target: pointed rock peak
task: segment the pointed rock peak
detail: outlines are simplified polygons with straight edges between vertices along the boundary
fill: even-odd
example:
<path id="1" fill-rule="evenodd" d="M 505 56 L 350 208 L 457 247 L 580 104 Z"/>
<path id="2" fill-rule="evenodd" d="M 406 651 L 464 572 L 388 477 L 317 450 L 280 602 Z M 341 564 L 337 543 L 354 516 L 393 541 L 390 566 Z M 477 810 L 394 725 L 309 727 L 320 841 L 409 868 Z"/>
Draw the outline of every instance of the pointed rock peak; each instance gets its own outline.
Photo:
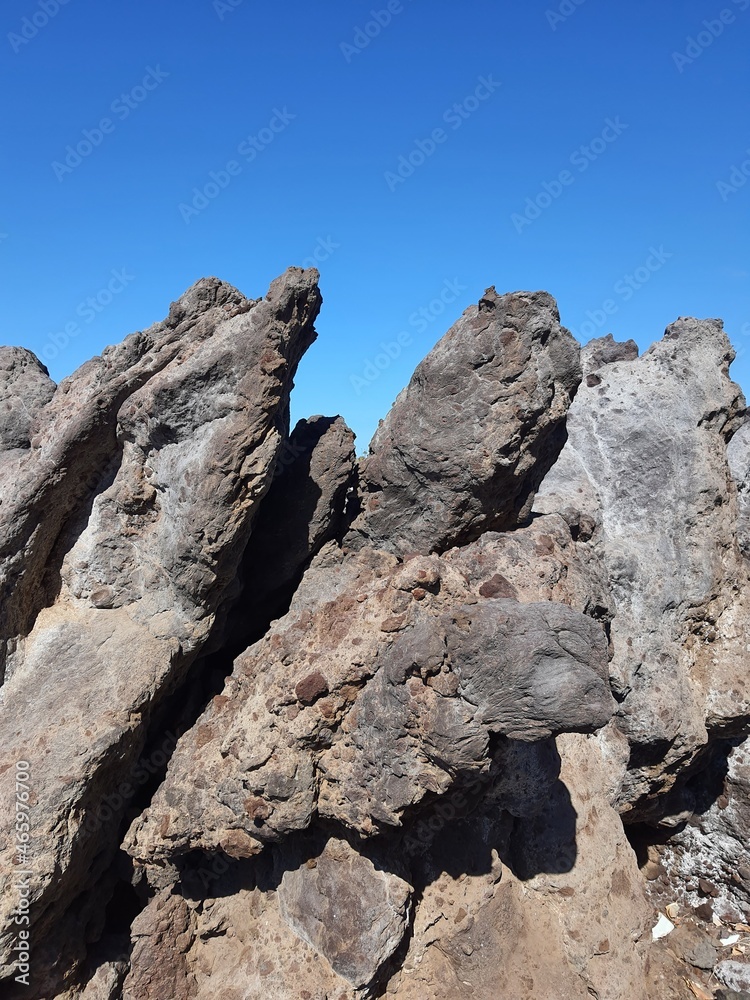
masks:
<path id="1" fill-rule="evenodd" d="M 488 288 L 478 303 L 477 307 L 480 312 L 490 309 L 501 308 L 512 314 L 514 312 L 530 306 L 536 308 L 549 309 L 558 322 L 560 318 L 557 303 L 553 296 L 544 291 L 518 291 L 506 293 L 498 293 L 494 285 Z"/>
<path id="2" fill-rule="evenodd" d="M 605 336 L 592 339 L 582 348 L 581 357 L 585 376 L 606 365 L 621 361 L 635 361 L 639 355 L 639 349 L 637 343 L 632 339 L 622 342 L 616 341 L 610 332 Z"/>
<path id="3" fill-rule="evenodd" d="M 315 268 L 306 269 L 291 267 L 272 282 L 264 299 L 249 299 L 233 286 L 215 277 L 202 278 L 193 285 L 176 301 L 171 304 L 166 326 L 171 329 L 184 322 L 192 322 L 213 309 L 222 308 L 229 318 L 248 311 L 262 301 L 266 302 L 282 321 L 287 322 L 301 309 L 304 319 L 316 319 L 322 300 L 318 287 L 319 273 Z"/>
<path id="4" fill-rule="evenodd" d="M 691 360 L 701 371 L 705 367 L 727 367 L 735 357 L 735 352 L 724 329 L 723 321 L 719 319 L 699 319 L 691 317 L 681 317 L 666 328 L 663 338 L 651 346 L 645 354 L 686 361 Z"/>
<path id="5" fill-rule="evenodd" d="M 10 379 L 31 373 L 37 372 L 49 377 L 49 371 L 39 358 L 31 351 L 25 348 L 13 346 L 0 346 L 0 370 L 3 379 Z"/>
<path id="6" fill-rule="evenodd" d="M 0 451 L 18 448 L 28 449 L 35 416 L 51 399 L 55 390 L 55 383 L 51 380 L 47 369 L 31 351 L 17 347 L 0 347 Z"/>
<path id="7" fill-rule="evenodd" d="M 560 323 L 556 300 L 544 292 L 519 292 L 501 295 L 490 287 L 476 306 L 470 306 L 418 367 L 374 437 L 362 469 L 363 511 L 348 542 L 355 545 L 364 540 L 397 553 L 440 551 L 476 538 L 485 530 L 508 530 L 528 515 L 537 487 L 559 454 L 565 440 L 565 415 L 581 379 L 579 344 Z"/>
<path id="8" fill-rule="evenodd" d="M 185 320 L 194 318 L 217 306 L 238 306 L 253 300 L 248 300 L 233 286 L 215 277 L 207 277 L 199 280 L 195 283 L 177 300 L 170 305 L 169 317 L 167 321 L 171 327 Z"/>

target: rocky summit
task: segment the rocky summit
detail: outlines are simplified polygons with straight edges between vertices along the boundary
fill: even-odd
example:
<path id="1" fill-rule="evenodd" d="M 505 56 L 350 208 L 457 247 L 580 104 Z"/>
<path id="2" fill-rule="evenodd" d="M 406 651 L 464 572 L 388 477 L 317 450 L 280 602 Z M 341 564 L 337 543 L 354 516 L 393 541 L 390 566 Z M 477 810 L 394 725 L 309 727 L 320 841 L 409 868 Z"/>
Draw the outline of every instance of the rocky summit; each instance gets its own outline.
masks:
<path id="1" fill-rule="evenodd" d="M 0 347 L 0 993 L 35 1000 L 598 1000 L 750 997 L 750 427 L 744 397 L 728 373 L 734 353 L 720 321 L 679 318 L 646 353 L 609 335 L 580 347 L 547 292 L 483 293 L 421 362 L 360 460 L 343 417 L 312 416 L 290 429 L 290 393 L 321 305 L 317 271 L 291 268 L 257 300 L 214 278 L 202 279 L 173 304 L 165 321 L 127 337 L 56 386 L 33 353 Z"/>

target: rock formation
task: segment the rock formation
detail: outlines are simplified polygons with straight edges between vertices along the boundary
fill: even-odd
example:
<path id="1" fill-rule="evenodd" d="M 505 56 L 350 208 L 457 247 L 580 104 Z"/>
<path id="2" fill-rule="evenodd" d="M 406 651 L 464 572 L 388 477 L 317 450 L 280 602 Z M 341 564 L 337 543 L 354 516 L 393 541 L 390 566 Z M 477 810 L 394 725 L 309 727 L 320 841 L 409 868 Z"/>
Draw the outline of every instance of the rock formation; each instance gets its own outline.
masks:
<path id="1" fill-rule="evenodd" d="M 291 268 L 257 301 L 214 279 L 201 280 L 171 307 L 168 319 L 113 346 L 56 387 L 30 351 L 0 347 L 0 979 L 5 995 L 43 1000 L 247 1000 L 402 1000 L 741 997 L 750 986 L 750 798 L 748 656 L 750 527 L 750 434 L 743 396 L 728 374 L 733 352 L 719 320 L 679 319 L 645 354 L 608 336 L 579 349 L 547 293 L 483 294 L 424 359 L 358 463 L 343 419 L 315 416 L 289 429 L 289 398 L 298 361 L 313 341 L 320 302 L 316 272 Z M 17 979 L 28 939 L 29 985 Z"/>

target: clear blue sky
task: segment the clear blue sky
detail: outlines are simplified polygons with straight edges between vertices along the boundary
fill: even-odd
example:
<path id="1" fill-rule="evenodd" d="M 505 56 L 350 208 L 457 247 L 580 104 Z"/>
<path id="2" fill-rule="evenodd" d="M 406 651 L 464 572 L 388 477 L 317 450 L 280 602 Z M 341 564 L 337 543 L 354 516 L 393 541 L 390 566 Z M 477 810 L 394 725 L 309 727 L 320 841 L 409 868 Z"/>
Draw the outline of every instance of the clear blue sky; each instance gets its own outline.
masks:
<path id="1" fill-rule="evenodd" d="M 166 0 L 5 0 L 2 11 L 2 171 L 0 339 L 44 355 L 53 378 L 62 378 L 103 347 L 166 316 L 170 301 L 201 276 L 217 275 L 256 297 L 287 267 L 319 254 L 324 304 L 318 339 L 299 370 L 293 416 L 342 413 L 357 432 L 360 452 L 417 363 L 450 325 L 492 283 L 500 290 L 546 289 L 557 298 L 564 323 L 581 338 L 609 331 L 647 347 L 677 315 L 722 316 L 736 348 L 750 348 L 750 180 L 750 85 L 750 0 L 557 1 L 406 0 L 298 2 Z M 732 367 L 736 379 L 750 389 L 750 350 Z M 211 182 L 211 171 L 224 183 L 194 205 L 195 192 Z"/>

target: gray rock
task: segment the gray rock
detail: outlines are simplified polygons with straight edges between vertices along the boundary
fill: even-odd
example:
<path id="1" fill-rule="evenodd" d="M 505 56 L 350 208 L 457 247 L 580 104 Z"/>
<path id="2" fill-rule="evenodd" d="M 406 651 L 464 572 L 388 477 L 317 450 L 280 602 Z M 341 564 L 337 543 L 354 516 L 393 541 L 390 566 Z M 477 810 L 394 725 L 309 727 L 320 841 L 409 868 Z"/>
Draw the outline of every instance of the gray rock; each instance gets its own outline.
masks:
<path id="1" fill-rule="evenodd" d="M 711 804 L 700 803 L 694 820 L 675 832 L 662 853 L 661 859 L 674 885 L 692 885 L 696 888 L 685 890 L 685 897 L 692 906 L 701 904 L 700 881 L 708 879 L 714 887 L 715 896 L 711 901 L 716 914 L 728 922 L 747 921 L 750 911 L 750 851 L 748 845 L 748 832 L 750 828 L 750 741 L 746 740 L 730 750 L 727 758 L 719 756 L 712 771 L 706 773 L 706 784 L 717 786 L 721 780 L 721 793 Z"/>
<path id="2" fill-rule="evenodd" d="M 396 875 L 377 869 L 370 860 L 359 854 L 345 841 L 330 839 L 320 855 L 285 873 L 278 890 L 282 916 L 299 936 L 325 957 L 334 971 L 357 989 L 367 986 L 400 945 L 407 928 L 412 887 Z"/>
<path id="3" fill-rule="evenodd" d="M 50 403 L 35 416 L 40 427 L 14 491 L 0 509 L 0 548 L 8 616 L 2 620 L 12 648 L 0 712 L 0 773 L 13 778 L 17 760 L 29 761 L 31 778 L 29 853 L 33 861 L 32 924 L 38 967 L 53 976 L 58 963 L 69 958 L 62 943 L 67 933 L 78 952 L 84 944 L 83 928 L 107 902 L 93 890 L 116 850 L 118 821 L 139 783 L 135 773 L 149 723 L 160 703 L 177 688 L 208 638 L 250 536 L 255 513 L 272 480 L 277 455 L 285 435 L 288 398 L 297 362 L 315 336 L 313 324 L 320 302 L 316 272 L 293 269 L 273 283 L 266 299 L 254 303 L 214 278 L 200 282 L 172 307 L 169 319 L 107 351 L 60 385 Z M 0 977 L 12 969 L 13 922 L 13 798 L 8 787 L 0 805 Z M 42 584 L 43 562 L 56 587 L 49 591 Z M 66 929 L 66 912 L 77 898 L 74 916 Z"/>
<path id="4" fill-rule="evenodd" d="M 491 287 L 477 305 L 468 309 L 419 366 L 375 435 L 361 471 L 364 512 L 355 525 L 349 544 L 360 544 L 363 538 L 374 546 L 399 553 L 439 551 L 477 538 L 483 531 L 510 529 L 529 514 L 537 487 L 557 457 L 565 441 L 565 415 L 581 378 L 578 344 L 560 323 L 556 303 L 546 292 L 499 295 Z"/>
<path id="5" fill-rule="evenodd" d="M 0 347 L 0 452 L 29 448 L 37 415 L 49 402 L 55 392 L 55 384 L 50 378 L 46 367 L 28 350 L 11 347 Z"/>
<path id="6" fill-rule="evenodd" d="M 620 703 L 617 723 L 631 744 L 631 767 L 621 794 L 621 806 L 630 819 L 651 815 L 653 797 L 667 793 L 681 764 L 692 759 L 713 735 L 742 732 L 750 718 L 750 705 L 742 678 L 746 675 L 745 633 L 749 614 L 746 566 L 737 558 L 737 499 L 728 488 L 727 442 L 740 425 L 746 408 L 743 395 L 727 374 L 734 353 L 719 321 L 680 319 L 639 359 L 606 364 L 597 370 L 598 383 L 581 387 L 568 416 L 568 444 L 541 489 L 534 509 L 546 513 L 576 510 L 593 521 L 591 548 L 602 563 L 613 601 L 611 681 Z"/>
<path id="7" fill-rule="evenodd" d="M 750 991 L 750 962 L 733 960 L 726 960 L 719 963 L 715 968 L 714 972 L 718 980 L 726 986 L 733 990 L 740 992 L 745 992 Z"/>
<path id="8" fill-rule="evenodd" d="M 727 451 L 730 471 L 738 492 L 738 504 L 739 510 L 737 526 L 737 534 L 740 548 L 745 558 L 750 558 L 750 421 L 746 420 L 734 435 L 729 443 Z"/>
<path id="9" fill-rule="evenodd" d="M 248 574 L 241 601 L 236 613 L 237 625 L 245 637 L 258 638 L 270 620 L 281 613 L 310 558 L 342 529 L 347 493 L 354 483 L 355 471 L 354 435 L 341 418 L 316 416 L 299 422 L 281 450 L 272 485 L 261 506 L 243 562 Z"/>
<path id="10" fill-rule="evenodd" d="M 603 366 L 618 361 L 632 361 L 638 358 L 639 351 L 636 342 L 632 339 L 625 342 L 616 342 L 611 333 L 606 336 L 590 340 L 581 350 L 581 361 L 585 377 L 594 373 Z M 599 384 L 594 381 L 587 384 L 591 385 Z"/>
<path id="11" fill-rule="evenodd" d="M 696 968 L 707 971 L 712 970 L 718 961 L 719 957 L 717 949 L 708 934 L 697 926 L 691 923 L 683 923 L 675 929 L 669 937 L 669 946 L 685 961 Z"/>

